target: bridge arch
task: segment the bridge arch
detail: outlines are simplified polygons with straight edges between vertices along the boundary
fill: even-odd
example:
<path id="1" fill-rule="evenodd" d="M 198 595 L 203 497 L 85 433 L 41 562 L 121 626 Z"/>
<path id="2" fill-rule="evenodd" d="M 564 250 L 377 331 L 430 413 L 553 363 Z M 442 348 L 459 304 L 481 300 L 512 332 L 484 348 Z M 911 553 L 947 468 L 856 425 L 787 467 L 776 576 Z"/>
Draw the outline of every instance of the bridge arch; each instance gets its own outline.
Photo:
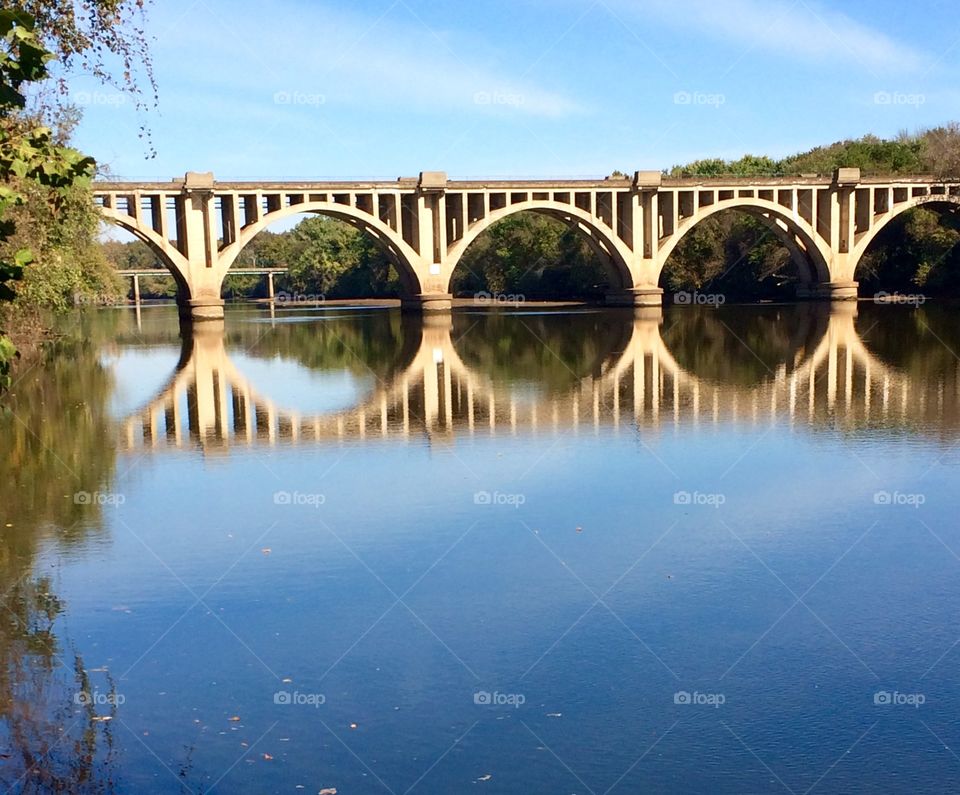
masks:
<path id="1" fill-rule="evenodd" d="M 788 250 L 799 268 L 801 280 L 807 283 L 826 283 L 832 280 L 831 264 L 832 258 L 828 243 L 821 238 L 810 224 L 795 212 L 780 204 L 764 199 L 749 197 L 740 197 L 717 202 L 701 209 L 693 216 L 682 221 L 675 232 L 662 241 L 658 250 L 658 268 L 655 278 L 659 282 L 668 258 L 682 239 L 703 220 L 723 211 L 741 211 L 757 219 L 773 232 Z"/>
<path id="2" fill-rule="evenodd" d="M 462 259 L 469 246 L 482 234 L 496 224 L 518 213 L 525 212 L 537 213 L 551 217 L 580 233 L 599 259 L 611 280 L 611 287 L 616 290 L 624 290 L 640 285 L 639 274 L 631 265 L 635 257 L 627 245 L 604 223 L 590 212 L 572 204 L 549 200 L 527 200 L 493 210 L 467 227 L 463 236 L 447 248 L 446 260 L 450 277 Z"/>
<path id="3" fill-rule="evenodd" d="M 934 209 L 960 213 L 960 195 L 953 193 L 949 194 L 927 194 L 914 197 L 908 201 L 897 204 L 887 212 L 876 218 L 871 228 L 857 235 L 852 255 L 852 262 L 851 271 L 855 273 L 866 251 L 877 235 L 893 221 L 904 213 L 923 206 L 932 205 Z"/>
<path id="4" fill-rule="evenodd" d="M 227 275 L 231 266 L 245 246 L 251 242 L 255 236 L 277 221 L 297 215 L 310 214 L 329 217 L 344 222 L 369 235 L 382 246 L 398 273 L 404 292 L 408 295 L 417 295 L 423 292 L 422 285 L 423 270 L 420 256 L 403 238 L 400 232 L 368 213 L 349 205 L 325 201 L 310 201 L 286 206 L 267 213 L 258 220 L 241 228 L 236 240 L 221 247 L 219 253 L 218 264 L 223 276 Z"/>
<path id="5" fill-rule="evenodd" d="M 100 207 L 100 213 L 104 221 L 119 227 L 132 234 L 149 247 L 151 251 L 170 273 L 176 282 L 178 295 L 184 295 L 188 298 L 192 297 L 188 277 L 189 268 L 187 260 L 178 250 L 151 228 L 143 226 L 130 216 L 125 215 L 107 207 Z"/>

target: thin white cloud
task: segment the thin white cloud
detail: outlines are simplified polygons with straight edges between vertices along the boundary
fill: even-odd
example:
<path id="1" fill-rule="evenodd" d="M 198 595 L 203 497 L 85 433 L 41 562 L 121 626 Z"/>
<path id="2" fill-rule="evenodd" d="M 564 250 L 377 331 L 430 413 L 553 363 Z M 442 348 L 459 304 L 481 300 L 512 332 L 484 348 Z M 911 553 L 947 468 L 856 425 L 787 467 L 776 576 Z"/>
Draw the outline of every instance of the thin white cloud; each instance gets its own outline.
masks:
<path id="1" fill-rule="evenodd" d="M 842 12 L 826 8 L 813 0 L 672 0 L 609 0 L 611 6 L 645 17 L 653 16 L 672 25 L 693 29 L 738 46 L 814 62 L 835 63 L 839 61 L 859 66 L 871 72 L 913 72 L 921 69 L 929 62 L 925 56 L 908 45 Z"/>
<path id="2" fill-rule="evenodd" d="M 477 60 L 478 44 L 446 31 L 433 31 L 399 4 L 382 16 L 367 16 L 320 6 L 271 6 L 271 17 L 296 20 L 298 24 L 275 27 L 261 24 L 263 17 L 255 8 L 248 14 L 242 2 L 230 7 L 230 13 L 220 16 L 219 4 L 209 3 L 196 7 L 207 14 L 192 17 L 190 28 L 178 30 L 162 43 L 183 53 L 180 69 L 184 78 L 192 74 L 198 87 L 206 83 L 240 89 L 252 100 L 289 92 L 295 105 L 297 99 L 331 105 L 346 105 L 370 109 L 405 108 L 410 110 L 488 114 L 509 113 L 558 119 L 581 111 L 579 104 L 561 93 L 539 87 L 517 70 L 504 70 L 490 54 L 485 64 Z"/>

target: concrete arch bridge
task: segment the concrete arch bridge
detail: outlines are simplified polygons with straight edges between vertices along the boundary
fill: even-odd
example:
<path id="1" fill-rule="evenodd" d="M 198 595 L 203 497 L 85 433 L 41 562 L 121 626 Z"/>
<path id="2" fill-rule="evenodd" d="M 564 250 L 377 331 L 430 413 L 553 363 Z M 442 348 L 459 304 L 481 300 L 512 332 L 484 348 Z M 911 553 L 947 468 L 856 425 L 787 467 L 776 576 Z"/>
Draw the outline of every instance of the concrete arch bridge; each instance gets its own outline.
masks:
<path id="1" fill-rule="evenodd" d="M 673 179 L 656 172 L 637 171 L 632 179 L 457 181 L 440 172 L 422 172 L 419 177 L 377 182 L 218 182 L 211 173 L 190 172 L 169 182 L 97 182 L 93 194 L 105 219 L 126 229 L 145 242 L 176 279 L 182 317 L 195 320 L 223 318 L 222 282 L 243 248 L 268 225 L 299 213 L 315 213 L 343 220 L 371 235 L 385 250 L 401 278 L 404 308 L 427 311 L 450 309 L 452 273 L 471 242 L 492 225 L 520 211 L 548 214 L 582 233 L 607 270 L 613 289 L 606 299 L 613 305 L 660 306 L 663 290 L 657 285 L 667 259 L 684 235 L 703 220 L 722 210 L 746 211 L 764 223 L 786 245 L 801 274 L 801 297 L 843 300 L 857 298 L 855 274 L 859 260 L 878 232 L 905 210 L 928 204 L 956 209 L 960 202 L 960 182 L 944 182 L 931 177 L 864 178 L 858 169 L 843 168 L 830 177 Z"/>

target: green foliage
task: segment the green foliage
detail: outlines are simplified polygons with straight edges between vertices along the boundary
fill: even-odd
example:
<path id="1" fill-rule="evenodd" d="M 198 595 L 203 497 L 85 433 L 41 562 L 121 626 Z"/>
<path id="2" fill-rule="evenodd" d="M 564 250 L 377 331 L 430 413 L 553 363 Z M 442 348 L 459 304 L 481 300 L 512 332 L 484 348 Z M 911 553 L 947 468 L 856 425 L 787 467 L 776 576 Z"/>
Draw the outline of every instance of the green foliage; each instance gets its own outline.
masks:
<path id="1" fill-rule="evenodd" d="M 907 137 L 899 140 L 884 140 L 869 135 L 860 139 L 835 143 L 829 146 L 816 148 L 808 152 L 781 160 L 778 167 L 781 173 L 792 175 L 806 173 L 830 174 L 838 167 L 858 167 L 864 175 L 923 174 L 927 169 L 924 159 L 925 144 L 922 138 Z"/>
<path id="2" fill-rule="evenodd" d="M 360 250 L 357 233 L 345 224 L 333 222 L 328 219 L 318 217 L 304 220 L 293 229 L 289 239 L 286 253 L 289 271 L 287 280 L 295 292 L 306 293 L 315 290 L 321 294 L 328 294 L 343 275 L 359 264 Z"/>
<path id="3" fill-rule="evenodd" d="M 12 212 L 30 202 L 33 189 L 45 190 L 50 207 L 55 210 L 73 185 L 92 178 L 94 162 L 75 150 L 55 143 L 50 129 L 18 113 L 25 106 L 24 85 L 41 80 L 47 75 L 47 63 L 53 56 L 42 47 L 35 31 L 32 18 L 21 12 L 5 9 L 0 11 L 0 301 L 11 301 L 14 295 L 11 283 L 21 279 L 26 265 L 34 261 L 36 255 L 29 247 L 11 243 L 19 231 Z M 7 340 L 0 348 L 0 391 L 9 384 L 9 373 L 12 360 L 11 343 Z"/>
<path id="4" fill-rule="evenodd" d="M 240 268 L 255 267 L 286 267 L 288 263 L 288 243 L 290 236 L 290 232 L 276 233 L 267 230 L 258 234 L 240 253 L 235 262 L 234 267 Z"/>
<path id="5" fill-rule="evenodd" d="M 4 335 L 0 335 L 0 393 L 10 387 L 11 381 L 10 370 L 14 361 L 18 358 L 19 354 L 16 347 L 10 339 Z"/>
<path id="6" fill-rule="evenodd" d="M 947 258 L 954 250 L 960 240 L 960 224 L 955 216 L 948 216 L 941 221 L 940 215 L 928 209 L 918 208 L 905 222 L 906 239 L 917 266 L 913 281 L 920 287 L 927 285 L 932 286 L 943 279 L 945 269 L 941 267 Z"/>
<path id="7" fill-rule="evenodd" d="M 759 157 L 751 155 L 745 155 L 737 161 L 726 161 L 718 158 L 698 160 L 683 166 L 676 166 L 669 172 L 671 176 L 709 177 L 728 176 L 746 177 L 757 176 L 773 176 L 781 173 L 779 163 L 767 157 Z"/>
<path id="8" fill-rule="evenodd" d="M 42 47 L 35 33 L 35 21 L 30 15 L 10 9 L 2 9 L 0 13 L 0 35 L 4 43 L 0 56 L 0 108 L 24 108 L 26 99 L 20 91 L 22 84 L 42 80 L 47 74 L 47 64 L 54 56 Z"/>
<path id="9" fill-rule="evenodd" d="M 140 293 L 142 298 L 155 298 L 170 299 L 175 298 L 177 290 L 176 283 L 172 275 L 160 261 L 147 244 L 139 240 L 124 242 L 113 240 L 105 240 L 98 244 L 99 253 L 111 269 L 122 270 L 155 270 L 157 275 L 143 276 L 139 278 Z M 126 282 L 120 289 L 124 294 L 132 292 L 130 284 Z"/>
<path id="10" fill-rule="evenodd" d="M 694 290 L 718 292 L 730 297 L 776 297 L 794 288 L 798 275 L 787 251 L 769 229 L 752 217 L 742 212 L 727 211 L 715 214 L 702 221 L 683 237 L 667 261 L 662 279 L 663 287 L 669 291 Z"/>
<path id="11" fill-rule="evenodd" d="M 928 171 L 939 179 L 955 178 L 960 177 L 960 122 L 951 122 L 945 125 L 928 130 L 923 134 L 924 146 L 924 165 Z"/>
<path id="12" fill-rule="evenodd" d="M 122 85 L 135 93 L 137 85 L 130 71 L 135 60 L 146 53 L 142 29 L 131 23 L 130 13 L 142 13 L 142 0 L 11 0 L 0 13 L 0 302 L 17 301 L 19 307 L 63 309 L 76 302 L 110 301 L 119 288 L 96 241 L 100 218 L 92 202 L 91 185 L 96 162 L 67 144 L 77 116 L 73 109 L 62 107 L 26 112 L 26 88 L 50 77 L 49 66 L 56 56 L 65 70 L 78 57 L 82 68 L 109 83 L 104 58 L 120 55 L 124 66 Z M 11 343 L 0 345 L 0 390 L 10 381 Z"/>
<path id="13" fill-rule="evenodd" d="M 305 219 L 291 230 L 266 241 L 264 254 L 257 264 L 268 263 L 272 266 L 288 265 L 289 273 L 277 281 L 280 287 L 294 293 L 332 297 L 367 297 L 396 294 L 399 290 L 399 279 L 384 251 L 369 237 L 353 227 L 334 219 L 319 216 Z"/>
<path id="14" fill-rule="evenodd" d="M 18 303 L 34 308 L 64 310 L 76 304 L 111 304 L 119 294 L 119 283 L 96 240 L 100 223 L 98 212 L 92 204 L 89 185 L 80 184 L 64 189 L 55 204 L 51 203 L 48 189 L 28 181 L 23 187 L 24 203 L 10 214 L 16 223 L 16 233 L 0 248 L 21 246 L 28 247 L 35 256 L 35 262 L 26 270 L 16 290 Z"/>
<path id="15" fill-rule="evenodd" d="M 857 276 L 866 293 L 880 290 L 910 292 L 921 290 L 925 293 L 956 293 L 960 286 L 960 219 L 953 213 L 939 213 L 927 207 L 922 207 L 909 211 L 892 222 L 880 232 L 861 262 Z"/>
<path id="16" fill-rule="evenodd" d="M 124 242 L 113 240 L 102 240 L 100 244 L 101 251 L 110 265 L 117 269 L 130 269 L 143 270 L 156 268 L 166 271 L 165 267 L 161 264 L 156 256 L 147 244 L 139 240 Z"/>
<path id="17" fill-rule="evenodd" d="M 601 296 L 607 289 L 608 276 L 581 236 L 561 222 L 538 213 L 524 212 L 513 215 L 494 225 L 470 246 L 454 272 L 452 289 L 454 294 L 469 295 L 481 292 L 522 294 L 527 299 L 593 298 Z"/>
<path id="18" fill-rule="evenodd" d="M 960 175 L 960 126 L 953 123 L 941 127 L 923 131 L 913 135 L 903 134 L 894 140 L 885 140 L 872 135 L 822 146 L 778 160 L 746 154 L 739 160 L 707 159 L 673 167 L 669 172 L 670 176 L 710 177 L 727 176 L 749 177 L 754 176 L 797 176 L 803 174 L 829 175 L 839 167 L 859 167 L 864 175 L 931 174 L 941 177 Z"/>

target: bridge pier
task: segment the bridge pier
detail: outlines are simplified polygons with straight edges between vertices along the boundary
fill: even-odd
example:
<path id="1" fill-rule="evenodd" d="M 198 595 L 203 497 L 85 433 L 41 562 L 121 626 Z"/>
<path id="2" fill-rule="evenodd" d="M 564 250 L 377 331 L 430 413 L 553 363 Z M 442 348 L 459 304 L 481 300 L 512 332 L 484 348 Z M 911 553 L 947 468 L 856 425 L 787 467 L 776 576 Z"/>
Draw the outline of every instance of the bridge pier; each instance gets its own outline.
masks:
<path id="1" fill-rule="evenodd" d="M 605 303 L 610 306 L 623 307 L 661 307 L 663 302 L 663 289 L 656 286 L 643 286 L 609 293 L 605 297 Z"/>
<path id="2" fill-rule="evenodd" d="M 449 312 L 452 308 L 452 302 L 453 296 L 449 293 L 433 293 L 429 294 L 420 294 L 409 296 L 401 297 L 401 311 L 413 313 L 424 313 Z"/>
<path id="3" fill-rule="evenodd" d="M 856 301 L 858 297 L 858 283 L 854 281 L 839 281 L 835 282 L 807 284 L 797 286 L 797 299 L 835 301 Z"/>
<path id="4" fill-rule="evenodd" d="M 207 297 L 182 299 L 178 293 L 177 301 L 181 324 L 187 323 L 191 324 L 196 322 L 223 321 L 225 300 L 219 298 Z"/>

